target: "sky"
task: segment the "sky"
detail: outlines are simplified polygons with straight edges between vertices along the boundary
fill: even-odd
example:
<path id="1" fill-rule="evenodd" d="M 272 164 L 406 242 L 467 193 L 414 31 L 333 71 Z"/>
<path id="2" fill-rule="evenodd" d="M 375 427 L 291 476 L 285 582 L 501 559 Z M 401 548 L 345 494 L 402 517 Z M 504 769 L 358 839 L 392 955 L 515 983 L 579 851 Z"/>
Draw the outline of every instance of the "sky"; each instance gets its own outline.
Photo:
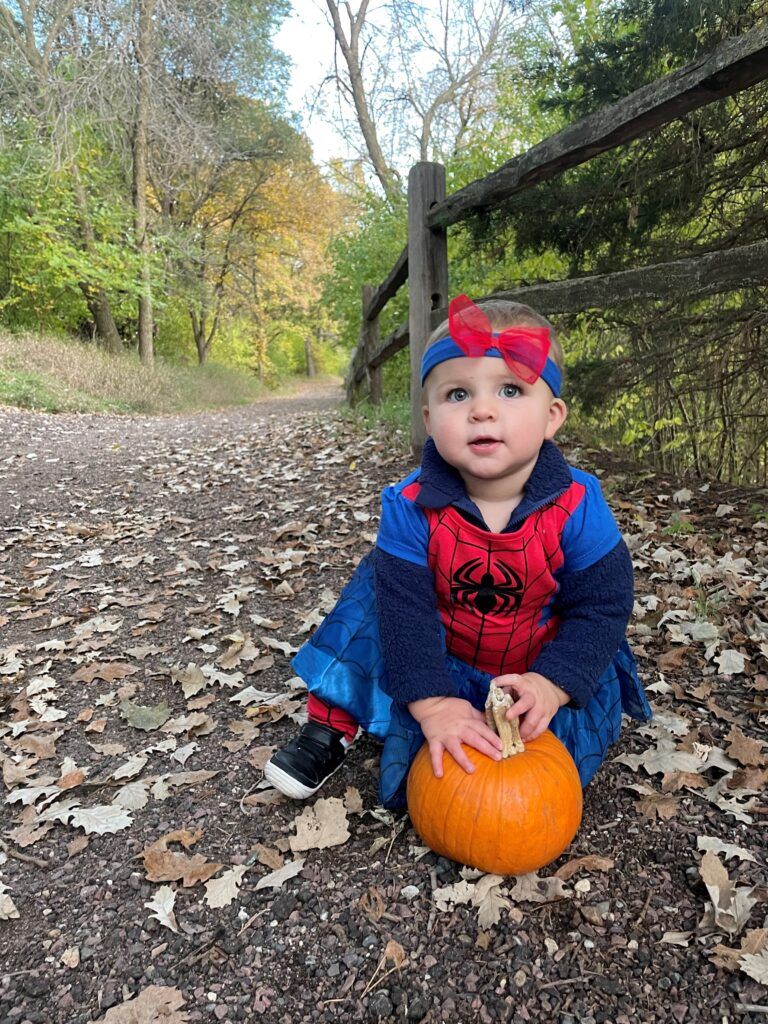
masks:
<path id="1" fill-rule="evenodd" d="M 293 62 L 290 85 L 287 96 L 289 107 L 300 115 L 304 129 L 313 146 L 315 160 L 322 164 L 335 157 L 349 155 L 343 141 L 330 126 L 319 118 L 309 119 L 306 115 L 306 108 L 323 79 L 333 65 L 334 40 L 332 28 L 328 22 L 325 3 L 314 0 L 292 0 L 293 12 L 287 17 L 275 39 L 276 44 Z"/>

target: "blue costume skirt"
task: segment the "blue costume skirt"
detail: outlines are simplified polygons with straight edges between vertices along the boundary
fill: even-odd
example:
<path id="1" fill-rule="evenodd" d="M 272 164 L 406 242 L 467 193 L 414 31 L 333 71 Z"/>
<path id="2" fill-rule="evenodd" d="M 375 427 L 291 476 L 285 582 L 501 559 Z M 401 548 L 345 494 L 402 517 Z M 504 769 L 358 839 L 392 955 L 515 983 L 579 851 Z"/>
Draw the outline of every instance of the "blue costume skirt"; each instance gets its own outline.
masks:
<path id="1" fill-rule="evenodd" d="M 421 728 L 405 706 L 392 701 L 385 691 L 386 674 L 382 656 L 376 611 L 372 559 L 370 554 L 363 559 L 336 604 L 309 641 L 304 644 L 292 660 L 293 669 L 307 684 L 309 691 L 331 705 L 345 710 L 367 731 L 384 742 L 380 767 L 379 795 L 383 806 L 393 809 L 405 807 L 405 785 L 410 764 L 425 740 Z M 609 746 L 618 739 L 623 713 L 641 721 L 648 721 L 653 715 L 638 677 L 635 660 L 624 640 L 584 708 L 561 707 L 548 727 L 564 743 L 575 761 L 583 787 L 590 781 L 604 759 Z M 446 652 L 446 665 L 460 696 L 483 710 L 492 677 L 488 673 L 472 667 Z"/>

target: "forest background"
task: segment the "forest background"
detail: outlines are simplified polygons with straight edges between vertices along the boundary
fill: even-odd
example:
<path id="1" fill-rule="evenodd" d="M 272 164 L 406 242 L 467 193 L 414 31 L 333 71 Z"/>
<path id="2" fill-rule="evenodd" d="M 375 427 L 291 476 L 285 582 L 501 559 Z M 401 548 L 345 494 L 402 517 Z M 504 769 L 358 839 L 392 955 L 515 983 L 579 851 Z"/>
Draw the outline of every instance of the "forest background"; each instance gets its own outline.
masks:
<path id="1" fill-rule="evenodd" d="M 39 392 L 23 388 L 44 333 L 77 338 L 107 377 L 118 372 L 143 380 L 155 364 L 226 368 L 226 393 L 240 398 L 235 377 L 275 385 L 298 373 L 343 373 L 360 328 L 362 284 L 382 281 L 407 241 L 406 173 L 416 159 L 445 164 L 450 194 L 568 124 L 706 53 L 726 37 L 743 33 L 766 19 L 766 0 L 445 0 L 323 5 L 334 58 L 309 116 L 342 136 L 348 156 L 319 167 L 297 113 L 286 106 L 290 64 L 274 41 L 289 8 L 284 0 L 191 0 L 0 0 L 0 397 L 31 405 Z M 768 87 L 760 85 L 680 118 L 663 129 L 528 191 L 449 233 L 451 292 L 479 295 L 522 284 L 651 264 L 767 239 Z M 571 426 L 584 441 L 617 445 L 652 467 L 763 486 L 768 482 L 768 418 L 765 290 L 754 288 L 706 299 L 627 306 L 556 319 L 565 339 Z M 392 415 L 407 415 L 407 352 L 386 365 L 385 390 Z M 387 306 L 382 331 L 406 319 L 406 290 Z"/>

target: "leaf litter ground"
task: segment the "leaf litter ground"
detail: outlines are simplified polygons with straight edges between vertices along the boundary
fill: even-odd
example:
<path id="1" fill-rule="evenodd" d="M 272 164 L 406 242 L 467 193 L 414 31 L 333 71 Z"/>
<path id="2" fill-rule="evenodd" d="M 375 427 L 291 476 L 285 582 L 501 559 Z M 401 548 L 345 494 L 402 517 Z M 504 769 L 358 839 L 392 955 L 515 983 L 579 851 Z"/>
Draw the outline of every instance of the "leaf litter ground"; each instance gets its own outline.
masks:
<path id="1" fill-rule="evenodd" d="M 584 821 L 575 842 L 555 865 L 519 879 L 476 874 L 426 852 L 408 823 L 376 808 L 377 745 L 361 739 L 320 798 L 304 806 L 282 799 L 260 781 L 262 764 L 302 718 L 304 690 L 289 668 L 290 655 L 313 630 L 376 535 L 379 489 L 409 470 L 405 437 L 357 428 L 335 411 L 339 394 L 317 386 L 292 397 L 230 412 L 183 418 L 47 416 L 0 409 L 0 707 L 0 759 L 4 780 L 0 858 L 0 1023 L 71 1024 L 91 1022 L 424 1020 L 445 1021 L 760 1021 L 768 1012 L 768 929 L 765 867 L 768 590 L 766 494 L 665 479 L 619 463 L 603 452 L 569 448 L 570 459 L 598 471 L 633 552 L 638 590 L 631 637 L 657 717 L 647 729 L 631 725 L 585 796 Z"/>

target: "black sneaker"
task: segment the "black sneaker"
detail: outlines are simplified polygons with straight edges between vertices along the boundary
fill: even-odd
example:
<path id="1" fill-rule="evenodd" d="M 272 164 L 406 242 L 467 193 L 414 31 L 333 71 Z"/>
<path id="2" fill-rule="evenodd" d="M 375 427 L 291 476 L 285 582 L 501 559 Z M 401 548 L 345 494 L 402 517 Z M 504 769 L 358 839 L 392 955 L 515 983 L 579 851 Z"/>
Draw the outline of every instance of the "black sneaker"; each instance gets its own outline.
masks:
<path id="1" fill-rule="evenodd" d="M 346 747 L 342 742 L 343 734 L 332 727 L 309 721 L 290 742 L 271 757 L 264 767 L 264 777 L 279 791 L 294 799 L 305 799 L 315 794 L 325 782 L 343 763 L 346 753 Z"/>

